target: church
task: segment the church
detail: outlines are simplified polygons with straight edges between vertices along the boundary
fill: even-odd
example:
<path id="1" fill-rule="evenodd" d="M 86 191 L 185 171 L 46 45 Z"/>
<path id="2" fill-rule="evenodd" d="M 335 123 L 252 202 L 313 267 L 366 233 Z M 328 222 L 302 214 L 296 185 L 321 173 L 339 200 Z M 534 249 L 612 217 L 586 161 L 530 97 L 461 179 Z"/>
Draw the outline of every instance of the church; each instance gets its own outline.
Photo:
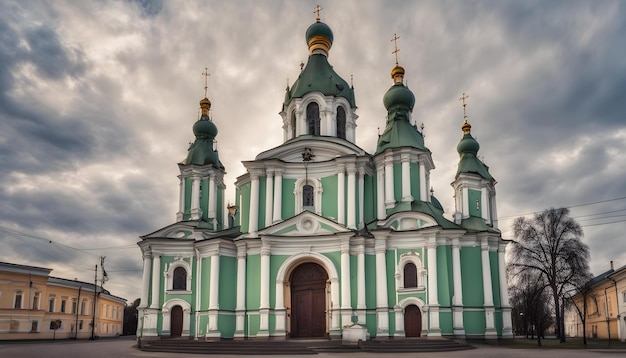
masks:
<path id="1" fill-rule="evenodd" d="M 305 30 L 309 56 L 296 81 L 286 88 L 281 112 L 283 143 L 243 162 L 247 171 L 234 182 L 235 205 L 226 203 L 225 170 L 214 144 L 219 129 L 209 116 L 211 103 L 206 96 L 200 101 L 201 117 L 192 125 L 195 138 L 179 168 L 179 208 L 175 223 L 139 238 L 143 261 L 142 291 L 137 335 L 140 340 L 179 337 L 202 340 L 323 338 L 340 340 L 350 327 L 361 327 L 369 339 L 386 339 L 402 337 L 442 337 L 466 339 L 493 339 L 512 338 L 511 312 L 507 291 L 504 259 L 506 244 L 498 227 L 495 184 L 487 166 L 476 156 L 479 148 L 466 117 L 456 149 L 459 154 L 458 169 L 453 183 L 455 211 L 447 215 L 430 188 L 430 174 L 435 166 L 423 134 L 412 118 L 415 96 L 404 83 L 405 69 L 397 64 L 391 71 L 391 85 L 381 100 L 387 111 L 385 128 L 372 155 L 356 145 L 357 116 L 354 89 L 330 66 L 329 57 L 334 34 L 328 25 L 320 21 L 318 9 L 317 21 Z"/>

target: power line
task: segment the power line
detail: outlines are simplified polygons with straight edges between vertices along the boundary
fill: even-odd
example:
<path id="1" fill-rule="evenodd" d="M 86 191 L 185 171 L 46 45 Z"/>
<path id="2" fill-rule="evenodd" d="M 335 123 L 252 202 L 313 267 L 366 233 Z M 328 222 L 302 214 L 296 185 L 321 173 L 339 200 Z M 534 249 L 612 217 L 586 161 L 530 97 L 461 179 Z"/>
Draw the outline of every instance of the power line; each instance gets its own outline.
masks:
<path id="1" fill-rule="evenodd" d="M 619 197 L 621 198 L 616 198 L 593 202 L 563 207 L 568 209 L 573 208 L 587 206 L 603 203 L 615 201 L 622 200 L 626 199 L 626 197 Z M 540 213 L 543 211 L 537 211 L 529 213 L 515 215 L 499 217 L 499 220 L 511 218 L 515 218 L 521 216 L 533 215 L 534 214 Z"/>

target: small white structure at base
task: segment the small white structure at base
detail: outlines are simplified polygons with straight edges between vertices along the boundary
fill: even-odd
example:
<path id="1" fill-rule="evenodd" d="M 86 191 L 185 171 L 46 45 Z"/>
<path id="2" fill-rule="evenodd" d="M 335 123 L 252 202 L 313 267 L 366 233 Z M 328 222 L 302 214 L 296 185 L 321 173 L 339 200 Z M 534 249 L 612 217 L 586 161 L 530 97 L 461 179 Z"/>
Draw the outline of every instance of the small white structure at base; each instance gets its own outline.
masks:
<path id="1" fill-rule="evenodd" d="M 370 334 L 366 328 L 354 322 L 353 324 L 343 327 L 342 345 L 347 346 L 359 346 L 370 338 Z"/>

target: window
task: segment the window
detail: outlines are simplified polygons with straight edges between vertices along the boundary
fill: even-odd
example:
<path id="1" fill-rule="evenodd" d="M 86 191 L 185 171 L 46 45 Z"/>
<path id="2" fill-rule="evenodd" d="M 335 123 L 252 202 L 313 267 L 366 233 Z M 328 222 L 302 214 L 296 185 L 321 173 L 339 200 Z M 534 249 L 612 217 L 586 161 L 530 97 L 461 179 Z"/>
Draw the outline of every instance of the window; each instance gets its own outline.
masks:
<path id="1" fill-rule="evenodd" d="M 31 321 L 31 332 L 37 332 L 38 330 L 38 321 Z"/>
<path id="2" fill-rule="evenodd" d="M 77 312 L 77 303 L 76 299 L 73 299 L 72 302 L 72 314 L 76 314 Z"/>
<path id="3" fill-rule="evenodd" d="M 626 303 L 626 291 L 622 293 L 623 295 L 623 303 Z"/>
<path id="4" fill-rule="evenodd" d="M 303 192 L 303 206 L 306 207 L 314 207 L 314 190 L 313 186 L 307 184 L 303 186 L 302 194 Z"/>
<path id="5" fill-rule="evenodd" d="M 83 328 L 83 320 L 80 320 L 79 323 L 79 330 L 82 330 Z"/>
<path id="6" fill-rule="evenodd" d="M 83 315 L 85 314 L 86 310 L 86 302 L 84 299 L 81 303 L 81 310 L 80 314 Z"/>
<path id="7" fill-rule="evenodd" d="M 32 309 L 37 310 L 39 309 L 40 303 L 40 294 L 38 291 L 34 296 L 33 298 Z"/>
<path id="8" fill-rule="evenodd" d="M 22 291 L 18 291 L 15 293 L 14 302 L 14 308 L 17 309 L 21 309 L 22 307 L 22 298 L 23 294 Z"/>
<path id="9" fill-rule="evenodd" d="M 291 121 L 291 130 L 292 138 L 295 138 L 296 136 L 296 116 L 295 112 L 296 111 L 292 112 Z"/>
<path id="10" fill-rule="evenodd" d="M 64 298 L 61 302 L 61 307 L 60 311 L 61 313 L 65 313 L 66 311 L 66 301 Z"/>
<path id="11" fill-rule="evenodd" d="M 313 102 L 307 106 L 307 120 L 308 130 L 307 134 L 312 135 L 320 135 L 320 126 L 319 107 L 317 103 Z"/>
<path id="12" fill-rule="evenodd" d="M 346 117 L 345 110 L 341 106 L 337 108 L 337 115 L 336 119 L 337 123 L 337 137 L 340 138 L 345 139 L 346 137 Z"/>
<path id="13" fill-rule="evenodd" d="M 50 323 L 50 329 L 54 330 L 59 329 L 61 328 L 62 322 L 61 320 L 52 320 Z"/>
<path id="14" fill-rule="evenodd" d="M 186 290 L 187 273 L 184 267 L 177 267 L 174 269 L 173 284 L 173 290 Z"/>
<path id="15" fill-rule="evenodd" d="M 56 298 L 51 297 L 49 300 L 49 307 L 48 312 L 52 313 L 53 311 L 54 313 L 55 299 Z"/>
<path id="16" fill-rule="evenodd" d="M 407 263 L 404 267 L 404 288 L 413 288 L 418 286 L 417 283 L 417 269 L 414 263 Z"/>

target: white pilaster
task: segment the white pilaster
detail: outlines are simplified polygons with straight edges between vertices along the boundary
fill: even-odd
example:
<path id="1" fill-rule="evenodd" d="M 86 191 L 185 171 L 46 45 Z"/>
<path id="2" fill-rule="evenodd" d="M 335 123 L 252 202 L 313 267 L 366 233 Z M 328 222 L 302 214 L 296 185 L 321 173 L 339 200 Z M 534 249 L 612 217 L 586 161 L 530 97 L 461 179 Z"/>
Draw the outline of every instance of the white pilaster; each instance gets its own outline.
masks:
<path id="1" fill-rule="evenodd" d="M 347 224 L 348 228 L 355 229 L 356 227 L 356 168 L 353 166 L 348 166 L 347 171 L 348 175 L 347 212 Z"/>
<path id="2" fill-rule="evenodd" d="M 357 298 L 358 320 L 359 324 L 365 324 L 365 320 L 366 316 L 364 311 L 367 307 L 366 308 L 365 293 L 365 281 L 366 283 L 365 274 L 364 245 L 361 244 L 356 248 L 357 254 Z"/>
<path id="3" fill-rule="evenodd" d="M 185 181 L 183 176 L 179 174 L 178 179 L 179 177 L 179 210 L 177 213 L 177 222 L 179 222 L 183 220 L 184 211 L 185 199 L 185 187 L 184 185 Z"/>
<path id="4" fill-rule="evenodd" d="M 160 309 L 160 282 L 161 278 L 160 263 L 161 258 L 160 254 L 154 255 L 153 253 L 153 260 L 152 258 L 153 263 L 152 268 L 152 289 L 151 291 L 152 295 L 150 308 L 156 309 Z"/>
<path id="5" fill-rule="evenodd" d="M 338 213 L 337 220 L 340 224 L 346 224 L 345 219 L 345 167 L 341 164 L 337 169 L 338 183 L 338 188 L 337 193 L 338 191 L 337 200 L 337 209 Z"/>
<path id="6" fill-rule="evenodd" d="M 469 192 L 467 187 L 462 188 L 462 205 L 463 203 L 462 212 L 462 217 L 465 218 L 469 217 L 469 200 L 468 196 Z"/>
<path id="7" fill-rule="evenodd" d="M 386 257 L 386 238 L 376 237 L 375 241 L 376 275 L 376 295 L 377 329 L 377 337 L 389 336 L 389 328 L 387 286 Z"/>
<path id="8" fill-rule="evenodd" d="M 264 243 L 261 249 L 261 271 L 260 294 L 260 326 L 258 336 L 269 336 L 269 308 L 270 296 L 269 292 L 270 286 L 270 246 Z"/>
<path id="9" fill-rule="evenodd" d="M 428 291 L 429 317 L 430 323 L 428 335 L 431 336 L 440 336 L 439 314 L 438 291 L 437 266 L 437 245 L 435 236 L 428 239 L 427 249 L 428 261 Z"/>
<path id="10" fill-rule="evenodd" d="M 276 223 L 282 221 L 282 171 L 275 170 L 274 187 L 274 191 L 273 212 L 273 222 Z"/>
<path id="11" fill-rule="evenodd" d="M 364 168 L 359 168 L 358 173 L 358 200 L 359 204 L 358 211 L 358 221 L 359 227 L 363 226 L 365 225 L 364 220 Z"/>
<path id="12" fill-rule="evenodd" d="M 481 188 L 481 208 L 482 218 L 485 219 L 485 220 L 487 224 L 491 224 L 491 221 L 488 209 L 488 200 L 487 189 L 488 188 L 485 187 Z"/>
<path id="13" fill-rule="evenodd" d="M 266 172 L 266 184 L 265 207 L 265 227 L 272 225 L 273 219 L 272 204 L 273 200 L 272 196 L 273 182 L 274 171 L 268 170 Z"/>
<path id="14" fill-rule="evenodd" d="M 497 338 L 497 334 L 495 330 L 495 310 L 493 300 L 492 279 L 491 274 L 489 252 L 489 246 L 487 238 L 481 238 L 481 251 L 482 271 L 483 281 L 484 303 L 486 326 L 485 337 L 489 339 L 492 338 Z"/>
<path id="15" fill-rule="evenodd" d="M 402 182 L 402 202 L 409 202 L 414 200 L 411 194 L 411 187 L 410 158 L 410 154 L 406 153 L 401 155 Z"/>
<path id="16" fill-rule="evenodd" d="M 191 209 L 191 220 L 199 220 L 201 216 L 201 211 L 199 206 L 200 186 L 200 177 L 196 176 L 192 176 L 192 186 Z"/>
<path id="17" fill-rule="evenodd" d="M 508 291 L 508 287 L 506 277 L 505 258 L 506 244 L 500 244 L 498 248 L 498 259 L 499 281 L 500 295 L 502 318 L 503 323 L 502 334 L 502 338 L 513 338 L 512 325 L 511 309 L 510 305 Z"/>
<path id="18" fill-rule="evenodd" d="M 208 213 L 207 217 L 212 225 L 213 229 L 217 229 L 216 220 L 216 212 L 217 200 L 216 189 L 215 174 L 211 173 L 209 176 L 209 184 L 208 182 L 209 188 L 208 209 Z"/>
<path id="19" fill-rule="evenodd" d="M 258 229 L 259 192 L 259 177 L 258 173 L 250 172 L 251 184 L 250 204 L 249 217 L 249 226 L 248 231 L 251 236 L 256 236 Z"/>
<path id="20" fill-rule="evenodd" d="M 143 260 L 142 283 L 142 293 L 139 307 L 144 308 L 149 306 L 148 302 L 149 292 L 150 286 L 149 288 L 150 278 L 150 270 L 151 256 L 147 253 L 143 253 Z"/>
<path id="21" fill-rule="evenodd" d="M 244 337 L 245 335 L 244 329 L 245 325 L 246 308 L 245 304 L 246 292 L 246 261 L 247 251 L 245 242 L 237 242 L 237 276 L 236 321 L 236 328 L 235 337 Z"/>
<path id="22" fill-rule="evenodd" d="M 196 267 L 196 271 L 195 275 L 196 279 L 195 296 L 196 301 L 194 312 L 195 310 L 195 329 L 196 341 L 199 334 L 200 328 L 199 316 L 201 309 L 202 298 L 201 295 L 201 288 L 203 283 L 202 278 L 202 257 L 200 256 L 199 249 L 195 248 Z"/>
<path id="23" fill-rule="evenodd" d="M 394 207 L 396 202 L 394 195 L 394 185 L 393 162 L 393 158 L 390 154 L 389 156 L 385 157 L 384 161 L 385 167 L 384 175 L 385 189 L 385 208 L 389 209 Z"/>
<path id="24" fill-rule="evenodd" d="M 219 294 L 219 267 L 220 257 L 217 252 L 210 256 L 210 278 L 209 285 L 209 310 L 215 310 L 219 309 L 219 300 L 218 302 Z"/>
<path id="25" fill-rule="evenodd" d="M 344 238 L 346 239 L 342 239 L 341 246 L 341 299 L 342 321 L 343 326 L 350 324 L 352 311 L 351 303 L 350 280 L 350 257 L 349 250 L 350 252 L 349 238 Z"/>
<path id="26" fill-rule="evenodd" d="M 498 221 L 497 208 L 495 195 L 495 191 L 493 191 L 490 196 L 490 204 L 491 209 L 492 221 L 493 228 L 498 228 Z"/>
<path id="27" fill-rule="evenodd" d="M 453 279 L 454 291 L 452 312 L 453 310 L 453 325 L 454 335 L 457 336 L 464 335 L 463 310 L 462 280 L 462 274 L 460 264 L 460 252 L 459 239 L 455 237 L 452 241 L 452 257 Z"/>
<path id="28" fill-rule="evenodd" d="M 379 220 L 383 220 L 386 218 L 386 214 L 384 198 L 384 183 L 385 179 L 384 174 L 384 169 L 384 167 L 377 168 L 376 174 L 377 174 L 377 219 Z"/>
<path id="29" fill-rule="evenodd" d="M 425 166 L 423 161 L 420 161 L 419 166 L 420 189 L 420 200 L 423 201 L 427 201 L 427 192 L 428 192 L 426 171 Z"/>

